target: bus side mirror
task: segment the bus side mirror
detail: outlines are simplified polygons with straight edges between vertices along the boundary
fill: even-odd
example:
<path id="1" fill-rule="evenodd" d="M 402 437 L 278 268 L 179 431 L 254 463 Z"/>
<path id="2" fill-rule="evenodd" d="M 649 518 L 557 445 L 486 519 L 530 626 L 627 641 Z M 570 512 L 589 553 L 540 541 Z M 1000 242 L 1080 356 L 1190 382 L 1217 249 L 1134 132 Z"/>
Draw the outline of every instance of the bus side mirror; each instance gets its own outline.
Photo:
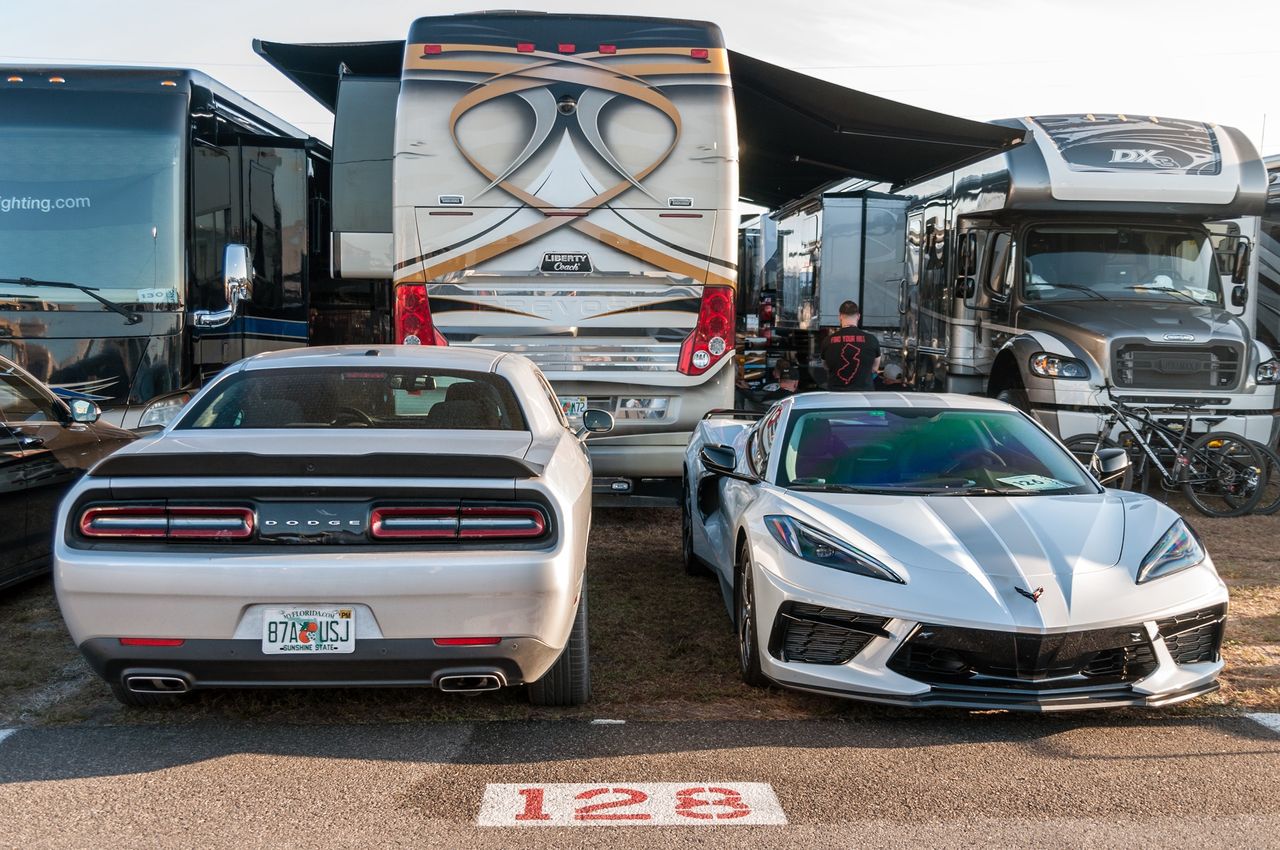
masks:
<path id="1" fill-rule="evenodd" d="M 1243 284 L 1247 283 L 1247 277 L 1251 251 L 1249 244 L 1243 240 L 1236 246 L 1235 259 L 1231 280 L 1235 284 Z M 1243 302 L 1235 304 L 1243 307 Z M 1233 303 L 1235 303 L 1235 297 L 1233 293 Z"/>
<path id="2" fill-rule="evenodd" d="M 954 298 L 964 300 L 973 298 L 976 293 L 976 281 L 974 277 L 962 276 L 957 278 L 955 285 Z"/>
<path id="3" fill-rule="evenodd" d="M 223 282 L 227 307 L 220 310 L 197 310 L 193 315 L 194 324 L 200 328 L 211 328 L 220 327 L 231 322 L 237 314 L 241 303 L 252 299 L 253 285 L 252 258 L 247 246 L 233 243 L 225 245 L 223 268 Z"/>

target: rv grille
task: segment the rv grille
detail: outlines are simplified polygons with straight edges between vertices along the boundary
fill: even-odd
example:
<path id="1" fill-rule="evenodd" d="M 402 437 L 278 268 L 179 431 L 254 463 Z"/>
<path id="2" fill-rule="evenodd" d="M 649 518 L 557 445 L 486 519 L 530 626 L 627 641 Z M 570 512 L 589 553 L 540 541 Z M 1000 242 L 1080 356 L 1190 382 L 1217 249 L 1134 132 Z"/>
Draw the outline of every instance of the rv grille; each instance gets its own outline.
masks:
<path id="1" fill-rule="evenodd" d="M 836 665 L 848 663 L 878 635 L 887 634 L 883 628 L 889 619 L 814 605 L 791 602 L 784 604 L 776 618 L 770 642 L 770 653 L 781 661 Z"/>
<path id="2" fill-rule="evenodd" d="M 1225 615 L 1225 605 L 1209 608 L 1157 621 L 1157 626 L 1174 661 L 1179 664 L 1187 664 L 1217 661 L 1222 640 Z"/>
<path id="3" fill-rule="evenodd" d="M 1139 343 L 1118 346 L 1115 350 L 1113 366 L 1113 377 L 1116 387 L 1167 390 L 1220 390 L 1234 388 L 1239 383 L 1241 355 L 1238 349 L 1232 346 L 1222 345 L 1193 348 L 1160 346 Z"/>

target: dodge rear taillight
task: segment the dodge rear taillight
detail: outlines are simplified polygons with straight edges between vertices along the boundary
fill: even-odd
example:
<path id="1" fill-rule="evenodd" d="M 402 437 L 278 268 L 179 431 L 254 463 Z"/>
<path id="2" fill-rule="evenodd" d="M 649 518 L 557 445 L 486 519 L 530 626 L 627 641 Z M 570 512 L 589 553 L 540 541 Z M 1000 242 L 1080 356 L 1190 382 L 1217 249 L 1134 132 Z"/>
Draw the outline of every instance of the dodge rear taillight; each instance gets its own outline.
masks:
<path id="1" fill-rule="evenodd" d="M 705 286 L 703 292 L 697 325 L 685 340 L 681 348 L 678 364 L 678 371 L 683 374 L 696 376 L 706 372 L 725 355 L 731 351 L 735 322 L 734 291 L 731 287 L 719 286 Z"/>
<path id="2" fill-rule="evenodd" d="M 86 509 L 81 516 L 79 526 L 80 534 L 89 538 L 130 539 L 172 539 L 227 540 L 244 539 L 252 536 L 255 524 L 253 510 L 245 507 L 211 506 L 99 506 Z"/>
<path id="3" fill-rule="evenodd" d="M 394 313 L 397 343 L 409 345 L 448 345 L 447 339 L 434 326 L 425 284 L 401 284 L 395 287 L 395 304 Z"/>
<path id="4" fill-rule="evenodd" d="M 467 505 L 449 507 L 439 506 L 417 507 L 379 507 L 372 511 L 370 526 L 371 534 L 376 539 L 437 539 L 446 540 L 469 539 L 535 539 L 543 536 L 547 528 L 546 514 L 538 507 L 522 505 L 508 506 Z"/>
<path id="5" fill-rule="evenodd" d="M 389 507 L 373 509 L 370 526 L 373 538 L 396 538 L 424 539 L 439 538 L 452 539 L 457 537 L 459 509 L 455 507 Z"/>
<path id="6" fill-rule="evenodd" d="M 545 532 L 546 522 L 541 511 L 534 507 L 520 507 L 463 507 L 460 514 L 459 525 L 459 537 L 464 539 L 471 538 L 538 538 Z"/>

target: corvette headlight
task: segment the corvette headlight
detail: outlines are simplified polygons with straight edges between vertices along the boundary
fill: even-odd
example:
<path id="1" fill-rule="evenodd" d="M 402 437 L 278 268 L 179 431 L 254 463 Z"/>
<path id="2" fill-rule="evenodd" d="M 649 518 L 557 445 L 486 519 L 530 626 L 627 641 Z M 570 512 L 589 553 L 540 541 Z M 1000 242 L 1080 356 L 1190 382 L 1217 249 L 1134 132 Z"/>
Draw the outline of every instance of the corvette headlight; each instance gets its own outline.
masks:
<path id="1" fill-rule="evenodd" d="M 1280 383 L 1280 360 L 1273 358 L 1259 364 L 1255 371 L 1255 379 L 1258 384 L 1267 385 L 1272 385 Z"/>
<path id="2" fill-rule="evenodd" d="M 821 531 L 784 515 L 765 516 L 765 524 L 773 538 L 792 554 L 804 560 L 824 566 L 873 578 L 905 584 L 903 579 L 886 566 L 871 556 Z"/>
<path id="3" fill-rule="evenodd" d="M 1178 572 L 1201 564 L 1205 559 L 1205 553 L 1197 537 L 1181 518 L 1169 528 L 1144 558 L 1137 573 L 1137 584 Z"/>
<path id="4" fill-rule="evenodd" d="M 1044 352 L 1040 352 L 1030 357 L 1029 366 L 1032 373 L 1040 377 L 1055 379 L 1067 379 L 1076 380 L 1089 378 L 1089 369 L 1082 360 Z"/>

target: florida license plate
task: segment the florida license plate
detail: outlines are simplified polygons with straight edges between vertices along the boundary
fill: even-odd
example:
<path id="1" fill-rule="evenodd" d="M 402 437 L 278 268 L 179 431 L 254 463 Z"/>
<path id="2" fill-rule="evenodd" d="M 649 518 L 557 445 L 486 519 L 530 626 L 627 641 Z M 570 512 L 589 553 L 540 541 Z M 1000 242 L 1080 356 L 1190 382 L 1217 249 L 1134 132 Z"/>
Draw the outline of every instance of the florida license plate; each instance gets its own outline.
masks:
<path id="1" fill-rule="evenodd" d="M 569 397 L 560 396 L 558 399 L 567 418 L 574 419 L 580 419 L 587 408 L 587 398 L 579 396 Z"/>
<path id="2" fill-rule="evenodd" d="M 355 610 L 348 607 L 333 607 L 288 606 L 266 609 L 264 613 L 261 651 L 265 654 L 350 653 L 355 649 Z"/>

